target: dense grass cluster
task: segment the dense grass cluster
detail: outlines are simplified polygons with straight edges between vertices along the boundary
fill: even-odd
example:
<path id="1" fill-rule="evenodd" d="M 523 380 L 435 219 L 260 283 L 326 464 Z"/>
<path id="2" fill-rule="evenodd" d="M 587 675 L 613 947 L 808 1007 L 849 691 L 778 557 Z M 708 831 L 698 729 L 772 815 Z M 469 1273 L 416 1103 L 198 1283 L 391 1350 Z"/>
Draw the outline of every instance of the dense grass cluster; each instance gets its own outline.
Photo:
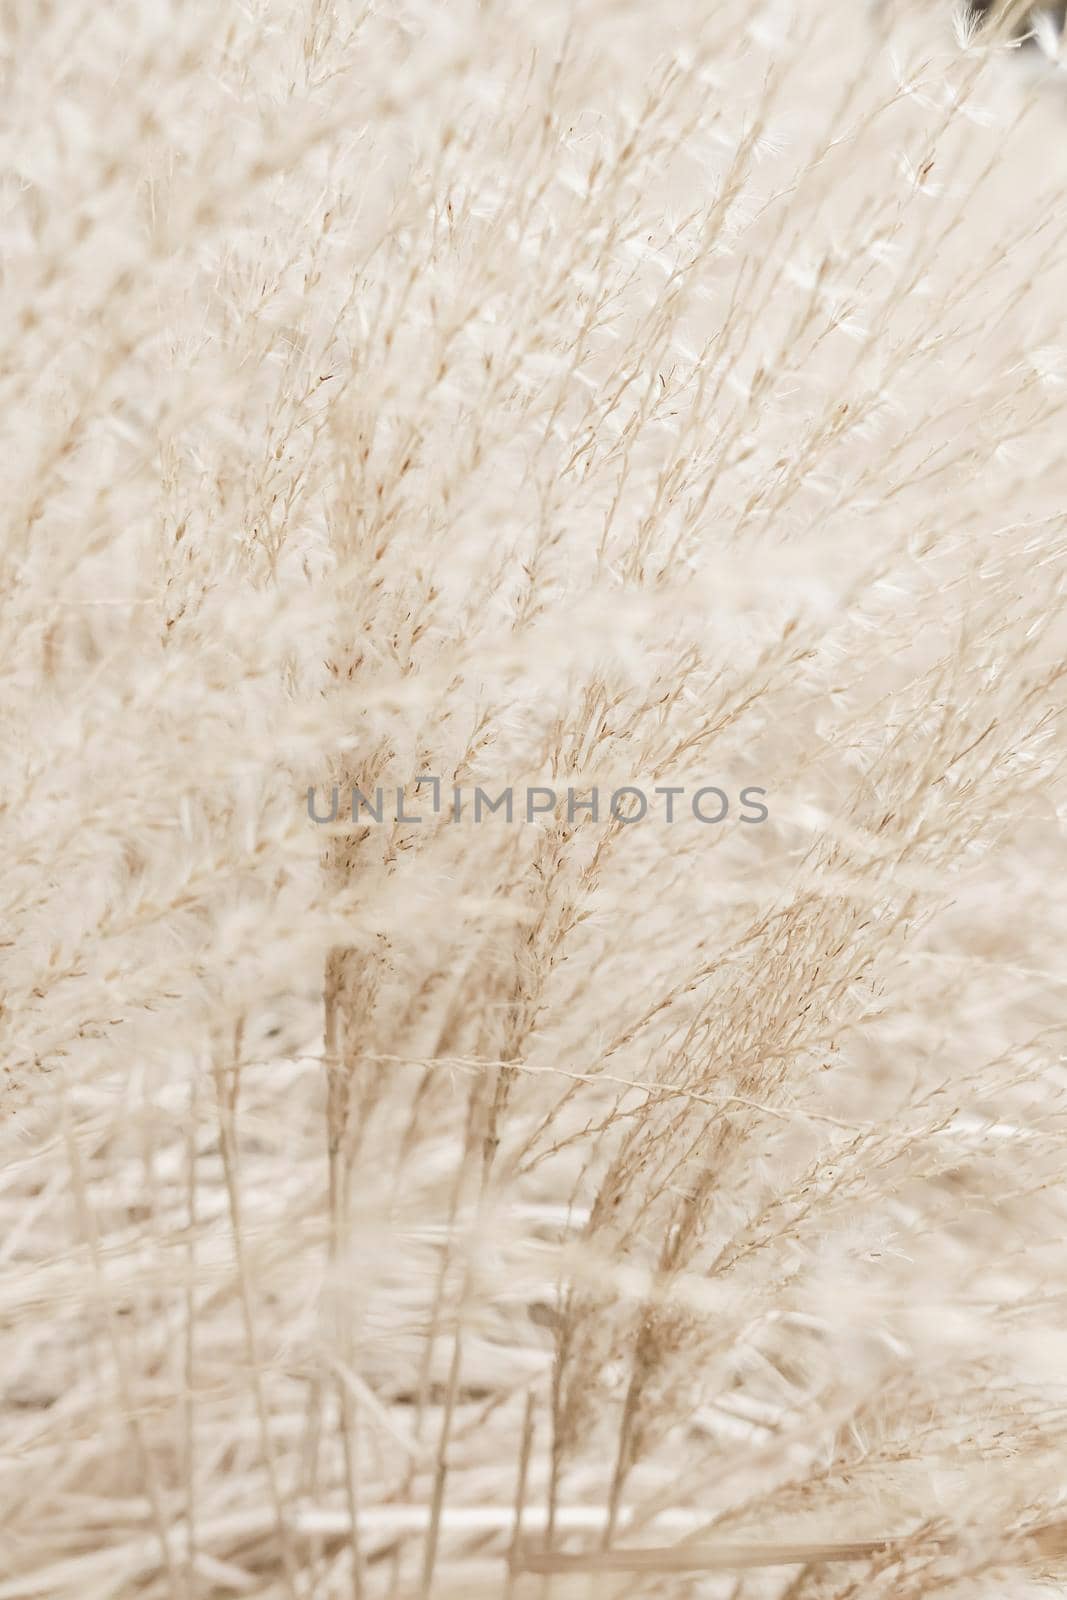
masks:
<path id="1" fill-rule="evenodd" d="M 1063 872 L 1067 358 L 1063 329 L 1065 110 L 1056 71 L 1018 72 L 1017 7 L 984 22 L 969 8 L 647 0 L 385 0 L 371 4 L 14 0 L 1 10 L 2 784 L 0 1287 L 0 1600 L 478 1600 L 728 1600 L 963 1600 L 1060 1592 L 1067 1394 L 1062 1355 L 1067 1153 Z M 759 826 L 568 807 L 591 789 L 766 791 Z M 451 816 L 447 796 L 513 788 L 557 797 L 534 815 Z M 387 796 L 386 814 L 311 821 L 307 792 Z"/>

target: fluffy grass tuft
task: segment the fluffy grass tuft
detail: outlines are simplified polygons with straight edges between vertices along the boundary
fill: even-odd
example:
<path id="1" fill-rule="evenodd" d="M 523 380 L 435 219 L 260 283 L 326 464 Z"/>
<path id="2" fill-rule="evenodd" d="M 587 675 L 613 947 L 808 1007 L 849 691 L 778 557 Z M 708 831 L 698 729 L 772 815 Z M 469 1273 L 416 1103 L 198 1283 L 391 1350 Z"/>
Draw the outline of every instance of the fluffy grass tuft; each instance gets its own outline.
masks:
<path id="1" fill-rule="evenodd" d="M 1035 24 L 1045 69 L 1021 70 L 1018 5 L 984 19 L 944 7 L 628 0 L 202 4 L 13 0 L 3 8 L 0 647 L 3 784 L 0 1190 L 0 1600 L 580 1600 L 902 1600 L 1038 1596 L 1067 1582 L 1063 1338 L 1067 1147 L 1063 874 L 1067 363 L 1062 300 L 1067 164 L 1055 16 Z M 621 787 L 683 791 L 671 823 L 661 794 L 641 821 L 608 809 Z M 698 821 L 688 796 L 723 789 L 728 817 Z M 766 821 L 741 820 L 741 789 L 765 790 Z M 511 786 L 517 814 L 472 811 Z M 555 797 L 527 821 L 522 796 L 539 788 Z"/>

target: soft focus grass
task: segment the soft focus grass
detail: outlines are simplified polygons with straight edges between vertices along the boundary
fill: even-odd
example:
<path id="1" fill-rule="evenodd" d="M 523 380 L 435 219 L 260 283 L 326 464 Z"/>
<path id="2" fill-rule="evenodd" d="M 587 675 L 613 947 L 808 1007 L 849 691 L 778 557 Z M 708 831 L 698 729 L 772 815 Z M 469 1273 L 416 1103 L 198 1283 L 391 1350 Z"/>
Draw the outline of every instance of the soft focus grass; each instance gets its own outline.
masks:
<path id="1" fill-rule="evenodd" d="M 13 2 L 2 10 L 2 685 L 3 751 L 0 1597 L 661 1596 L 746 1600 L 1058 1593 L 1065 1190 L 1063 730 L 1067 348 L 1063 333 L 1065 108 L 1055 67 L 1026 71 L 1008 36 L 934 6 L 485 3 L 244 6 Z M 306 786 L 406 786 L 431 772 L 446 786 L 762 785 L 772 816 L 758 828 L 579 817 L 314 827 Z"/>

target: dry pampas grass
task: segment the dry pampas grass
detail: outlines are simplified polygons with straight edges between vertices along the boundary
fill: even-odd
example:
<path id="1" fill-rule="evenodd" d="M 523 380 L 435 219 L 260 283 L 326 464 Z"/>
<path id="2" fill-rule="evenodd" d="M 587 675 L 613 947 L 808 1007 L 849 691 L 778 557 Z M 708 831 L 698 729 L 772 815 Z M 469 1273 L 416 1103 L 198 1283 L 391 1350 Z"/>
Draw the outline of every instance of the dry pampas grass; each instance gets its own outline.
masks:
<path id="1" fill-rule="evenodd" d="M 266 1597 L 779 1600 L 1032 1596 L 1067 1585 L 1065 1314 L 1064 601 L 1067 573 L 1066 107 L 1054 13 L 741 0 L 374 0 L 370 3 L 12 0 L 2 8 L 3 731 L 0 1600 Z M 722 790 L 722 821 L 693 815 L 698 790 Z"/>

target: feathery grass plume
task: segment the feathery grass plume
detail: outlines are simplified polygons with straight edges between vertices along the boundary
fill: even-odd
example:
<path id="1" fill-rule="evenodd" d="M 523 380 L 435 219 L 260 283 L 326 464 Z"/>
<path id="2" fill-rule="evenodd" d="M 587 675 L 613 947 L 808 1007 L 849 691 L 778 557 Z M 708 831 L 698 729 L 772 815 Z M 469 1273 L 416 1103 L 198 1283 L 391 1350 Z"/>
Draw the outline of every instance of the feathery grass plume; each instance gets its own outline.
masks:
<path id="1" fill-rule="evenodd" d="M 0 653 L 3 761 L 0 1600 L 607 1599 L 861 1600 L 1048 1594 L 1067 1576 L 1062 1335 L 1067 1138 L 1063 873 L 1067 356 L 1061 297 L 1066 165 L 1058 78 L 1019 71 L 1024 34 L 1057 60 L 1062 9 L 621 0 L 280 5 L 12 3 L 3 8 Z"/>

